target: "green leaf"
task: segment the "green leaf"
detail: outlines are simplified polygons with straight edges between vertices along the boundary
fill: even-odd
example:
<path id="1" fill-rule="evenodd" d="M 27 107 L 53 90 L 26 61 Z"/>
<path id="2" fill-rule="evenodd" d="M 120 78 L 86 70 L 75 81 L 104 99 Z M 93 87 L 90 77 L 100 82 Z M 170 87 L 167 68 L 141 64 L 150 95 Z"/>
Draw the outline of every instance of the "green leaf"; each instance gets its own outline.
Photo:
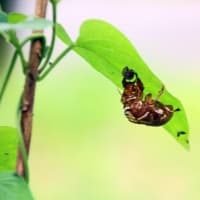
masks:
<path id="1" fill-rule="evenodd" d="M 23 30 L 23 29 L 26 30 L 42 30 L 48 28 L 50 26 L 52 26 L 52 22 L 48 20 L 40 18 L 27 18 L 27 19 L 18 23 L 0 23 L 0 31 L 3 32 L 1 31 L 14 30 L 20 30 L 18 29 Z"/>
<path id="2" fill-rule="evenodd" d="M 23 21 L 27 19 L 27 15 L 25 15 L 21 13 L 16 13 L 12 12 L 14 13 L 9 13 L 8 16 L 8 22 L 11 23 L 18 23 Z"/>
<path id="3" fill-rule="evenodd" d="M 19 45 L 19 40 L 15 31 L 13 30 L 7 30 L 9 31 L 5 31 L 1 32 L 0 30 L 0 35 L 4 38 L 6 42 L 10 42 L 12 44 L 16 47 Z"/>
<path id="4" fill-rule="evenodd" d="M 15 170 L 16 164 L 17 153 L 18 147 L 18 133 L 16 128 L 9 127 L 5 126 L 0 126 L 0 172 L 5 171 L 11 170 Z"/>
<path id="5" fill-rule="evenodd" d="M 29 188 L 27 184 L 23 178 L 15 173 L 16 172 L 1 172 L 0 175 L 0 199 L 3 200 L 33 200 L 33 198 Z"/>
<path id="6" fill-rule="evenodd" d="M 0 36 L 1 36 L 6 40 L 4 41 L 9 42 L 10 41 L 10 37 L 8 33 L 4 32 L 1 32 L 0 30 Z"/>
<path id="7" fill-rule="evenodd" d="M 0 23 L 5 22 L 7 22 L 8 18 L 7 20 L 7 14 L 5 12 L 1 11 L 0 12 Z"/>
<path id="8" fill-rule="evenodd" d="M 88 20 L 83 23 L 80 29 L 80 34 L 76 42 L 74 50 L 95 68 L 99 72 L 105 76 L 109 79 L 120 88 L 123 88 L 121 83 L 122 79 L 122 69 L 126 66 L 136 71 L 144 84 L 145 88 L 144 94 L 152 93 L 154 97 L 157 95 L 163 84 L 149 68 L 140 56 L 129 40 L 117 29 L 109 23 L 99 20 Z M 164 127 L 176 140 L 186 148 L 189 149 L 188 137 L 189 131 L 188 124 L 185 111 L 180 101 L 169 93 L 166 89 L 164 93 L 161 97 L 160 101 L 168 105 L 173 105 L 174 108 L 179 108 L 182 110 L 173 114 L 175 115 L 172 118 Z"/>
<path id="9" fill-rule="evenodd" d="M 8 30 L 7 33 L 9 37 L 8 38 L 10 43 L 12 43 L 16 48 L 19 44 L 19 40 L 15 31 L 13 30 Z"/>
<path id="10" fill-rule="evenodd" d="M 56 34 L 59 39 L 64 43 L 67 45 L 69 45 L 73 44 L 73 43 L 67 32 L 66 32 L 64 28 L 61 24 L 57 23 L 56 24 Z"/>
<path id="11" fill-rule="evenodd" d="M 23 21 L 23 22 L 18 24 L 17 29 L 25 29 L 42 30 L 47 28 L 51 26 L 52 26 L 52 22 L 50 20 L 39 18 L 28 18 L 27 20 Z"/>
<path id="12" fill-rule="evenodd" d="M 50 0 L 50 2 L 54 4 L 58 4 L 61 0 Z"/>

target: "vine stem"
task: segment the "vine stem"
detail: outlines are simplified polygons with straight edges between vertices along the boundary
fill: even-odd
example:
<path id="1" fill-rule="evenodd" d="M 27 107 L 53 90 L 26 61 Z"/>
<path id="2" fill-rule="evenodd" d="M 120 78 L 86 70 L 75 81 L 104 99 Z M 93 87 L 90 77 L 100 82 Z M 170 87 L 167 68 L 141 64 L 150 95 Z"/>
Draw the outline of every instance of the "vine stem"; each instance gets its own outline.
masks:
<path id="1" fill-rule="evenodd" d="M 73 44 L 68 47 L 62 52 L 60 54 L 53 62 L 49 64 L 51 66 L 45 70 L 47 71 L 44 71 L 41 75 L 40 73 L 37 80 L 40 81 L 44 79 L 54 67 L 58 64 L 60 60 L 74 48 L 74 45 Z"/>
<path id="2" fill-rule="evenodd" d="M 8 70 L 4 81 L 0 92 L 0 104 L 2 99 L 2 98 L 7 86 L 9 80 L 14 67 L 17 59 L 17 54 L 18 56 L 17 51 L 16 49 L 15 51 L 12 58 L 10 65 Z"/>
<path id="3" fill-rule="evenodd" d="M 19 55 L 22 65 L 23 73 L 25 73 L 26 65 L 27 65 L 26 61 L 24 57 L 24 55 L 22 51 L 22 47 L 19 43 L 18 46 L 16 46 L 17 51 Z"/>
<path id="4" fill-rule="evenodd" d="M 29 154 L 31 138 L 32 129 L 33 111 L 34 103 L 35 91 L 38 73 L 38 68 L 41 61 L 42 48 L 43 48 L 41 39 L 33 39 L 31 43 L 30 53 L 28 67 L 26 74 L 26 77 L 24 89 L 22 96 L 21 111 L 21 116 L 20 123 L 22 132 L 22 136 L 24 141 L 25 146 L 27 155 Z M 36 16 L 41 18 L 45 18 L 48 0 L 36 0 L 35 14 Z M 18 154 L 18 156 L 16 170 L 19 175 L 24 176 L 25 176 L 25 168 L 21 151 L 19 149 Z M 38 33 L 42 33 L 42 31 L 33 31 Z"/>
<path id="5" fill-rule="evenodd" d="M 50 59 L 52 55 L 55 43 L 56 31 L 56 27 L 57 15 L 56 8 L 57 4 L 56 3 L 52 3 L 52 9 L 53 17 L 53 21 L 52 36 L 50 46 L 48 53 L 44 62 L 40 68 L 39 69 L 39 73 L 41 73 L 45 68 L 49 62 Z"/>
<path id="6" fill-rule="evenodd" d="M 26 69 L 26 61 L 23 54 L 22 49 L 24 45 L 30 41 L 34 40 L 32 39 L 43 38 L 43 35 L 39 34 L 35 34 L 33 35 L 32 35 L 28 37 L 24 40 L 17 46 L 16 45 L 16 50 L 14 52 L 7 72 L 1 88 L 0 93 L 0 104 L 2 100 L 2 98 L 3 96 L 9 81 L 15 65 L 16 64 L 17 56 L 19 56 L 21 61 L 22 67 L 23 72 L 25 73 Z"/>

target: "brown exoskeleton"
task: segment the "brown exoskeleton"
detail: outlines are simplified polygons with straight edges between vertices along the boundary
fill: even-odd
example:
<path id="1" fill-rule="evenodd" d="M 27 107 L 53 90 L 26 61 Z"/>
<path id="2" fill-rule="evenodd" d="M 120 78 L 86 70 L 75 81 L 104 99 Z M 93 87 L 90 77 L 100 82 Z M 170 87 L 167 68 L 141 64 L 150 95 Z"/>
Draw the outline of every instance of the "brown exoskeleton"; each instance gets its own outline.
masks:
<path id="1" fill-rule="evenodd" d="M 153 94 L 149 93 L 143 98 L 143 93 L 144 87 L 142 82 L 139 78 L 137 74 L 133 70 L 128 68 L 129 67 L 125 67 L 122 72 L 123 76 L 122 85 L 123 83 L 124 90 L 122 94 L 121 100 L 122 104 L 123 102 L 124 112 L 129 121 L 140 124 L 143 124 L 153 126 L 160 126 L 168 122 L 172 117 L 174 112 L 181 110 L 179 108 L 175 109 L 174 110 L 172 105 L 165 105 L 159 101 L 158 102 L 159 97 L 163 94 L 164 90 L 164 86 L 162 87 L 157 96 L 154 100 L 151 95 Z"/>

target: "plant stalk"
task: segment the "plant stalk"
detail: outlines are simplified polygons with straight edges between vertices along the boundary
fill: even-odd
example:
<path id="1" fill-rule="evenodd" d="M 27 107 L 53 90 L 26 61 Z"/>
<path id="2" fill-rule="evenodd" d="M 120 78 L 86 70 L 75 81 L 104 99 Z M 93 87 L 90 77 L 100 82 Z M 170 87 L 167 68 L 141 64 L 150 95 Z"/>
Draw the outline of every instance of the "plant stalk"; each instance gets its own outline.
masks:
<path id="1" fill-rule="evenodd" d="M 40 39 L 33 39 L 31 43 L 30 53 L 28 67 L 26 74 L 25 84 L 24 89 L 22 96 L 21 115 L 20 123 L 21 125 L 22 135 L 24 142 L 26 150 L 27 155 L 29 154 L 31 139 L 32 127 L 33 113 L 34 101 L 36 85 L 38 73 L 38 68 L 41 61 L 42 48 L 42 40 Z M 45 18 L 46 14 L 46 11 L 48 0 L 36 0 L 35 15 L 36 16 L 41 18 Z M 25 170 L 22 155 L 20 151 L 20 149 L 18 153 L 17 165 L 16 170 L 19 175 L 24 176 L 25 174 Z M 42 31 L 33 31 L 38 33 L 42 33 Z"/>

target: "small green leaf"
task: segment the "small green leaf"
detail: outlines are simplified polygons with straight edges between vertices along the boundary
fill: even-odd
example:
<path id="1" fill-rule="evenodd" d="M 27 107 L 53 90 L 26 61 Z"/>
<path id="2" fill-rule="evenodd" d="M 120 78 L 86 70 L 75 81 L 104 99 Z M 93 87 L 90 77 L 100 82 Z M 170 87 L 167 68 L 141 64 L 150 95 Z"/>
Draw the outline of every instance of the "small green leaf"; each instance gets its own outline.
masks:
<path id="1" fill-rule="evenodd" d="M 4 126 L 0 126 L 0 172 L 5 171 L 11 170 L 15 170 L 16 164 L 17 153 L 18 145 L 18 133 L 16 128 L 8 127 Z"/>
<path id="2" fill-rule="evenodd" d="M 0 30 L 0 35 L 4 38 L 6 42 L 9 42 L 10 41 L 10 37 L 7 32 L 1 32 Z"/>
<path id="3" fill-rule="evenodd" d="M 0 23 L 0 31 L 3 32 L 1 31 L 14 30 L 20 30 L 18 29 L 22 30 L 24 29 L 27 30 L 42 30 L 48 28 L 50 26 L 52 26 L 52 22 L 48 20 L 40 18 L 27 18 L 27 19 L 18 23 Z"/>
<path id="4" fill-rule="evenodd" d="M 5 12 L 1 11 L 0 12 L 0 23 L 5 22 L 9 21 L 8 20 L 7 15 Z"/>
<path id="5" fill-rule="evenodd" d="M 16 32 L 13 30 L 10 30 L 2 32 L 0 30 L 0 35 L 4 38 L 6 42 L 10 42 L 12 44 L 16 47 L 19 45 L 19 41 L 17 37 Z"/>
<path id="6" fill-rule="evenodd" d="M 67 45 L 69 45 L 73 44 L 73 43 L 67 32 L 66 32 L 64 28 L 61 24 L 57 23 L 56 26 L 56 34 L 59 39 L 64 43 Z"/>
<path id="7" fill-rule="evenodd" d="M 8 30 L 7 33 L 9 37 L 9 42 L 12 43 L 16 48 L 19 44 L 19 40 L 15 31 L 13 30 Z"/>
<path id="8" fill-rule="evenodd" d="M 0 199 L 3 200 L 33 200 L 33 197 L 27 184 L 23 178 L 15 173 L 16 172 L 1 172 L 0 175 Z"/>
<path id="9" fill-rule="evenodd" d="M 11 23 L 18 23 L 23 21 L 27 19 L 27 15 L 25 15 L 21 13 L 16 13 L 12 12 L 14 13 L 9 13 L 8 16 L 8 22 Z"/>
<path id="10" fill-rule="evenodd" d="M 54 4 L 58 4 L 61 0 L 50 0 L 50 2 Z"/>
<path id="11" fill-rule="evenodd" d="M 121 83 L 122 79 L 122 69 L 126 66 L 136 71 L 144 84 L 145 88 L 144 94 L 151 93 L 154 97 L 157 95 L 163 84 L 153 73 L 145 63 L 131 43 L 120 31 L 110 24 L 106 22 L 99 20 L 88 20 L 82 24 L 80 30 L 80 34 L 76 42 L 74 50 L 88 62 L 98 71 L 109 79 L 120 88 L 123 88 Z M 188 137 L 189 131 L 188 124 L 185 111 L 180 101 L 169 93 L 166 89 L 164 93 L 161 97 L 160 101 L 168 105 L 173 105 L 174 108 L 179 108 L 182 110 L 175 113 L 171 120 L 164 126 L 176 140 L 186 148 L 189 148 Z M 177 134 L 180 132 L 184 132 L 186 134 Z"/>

